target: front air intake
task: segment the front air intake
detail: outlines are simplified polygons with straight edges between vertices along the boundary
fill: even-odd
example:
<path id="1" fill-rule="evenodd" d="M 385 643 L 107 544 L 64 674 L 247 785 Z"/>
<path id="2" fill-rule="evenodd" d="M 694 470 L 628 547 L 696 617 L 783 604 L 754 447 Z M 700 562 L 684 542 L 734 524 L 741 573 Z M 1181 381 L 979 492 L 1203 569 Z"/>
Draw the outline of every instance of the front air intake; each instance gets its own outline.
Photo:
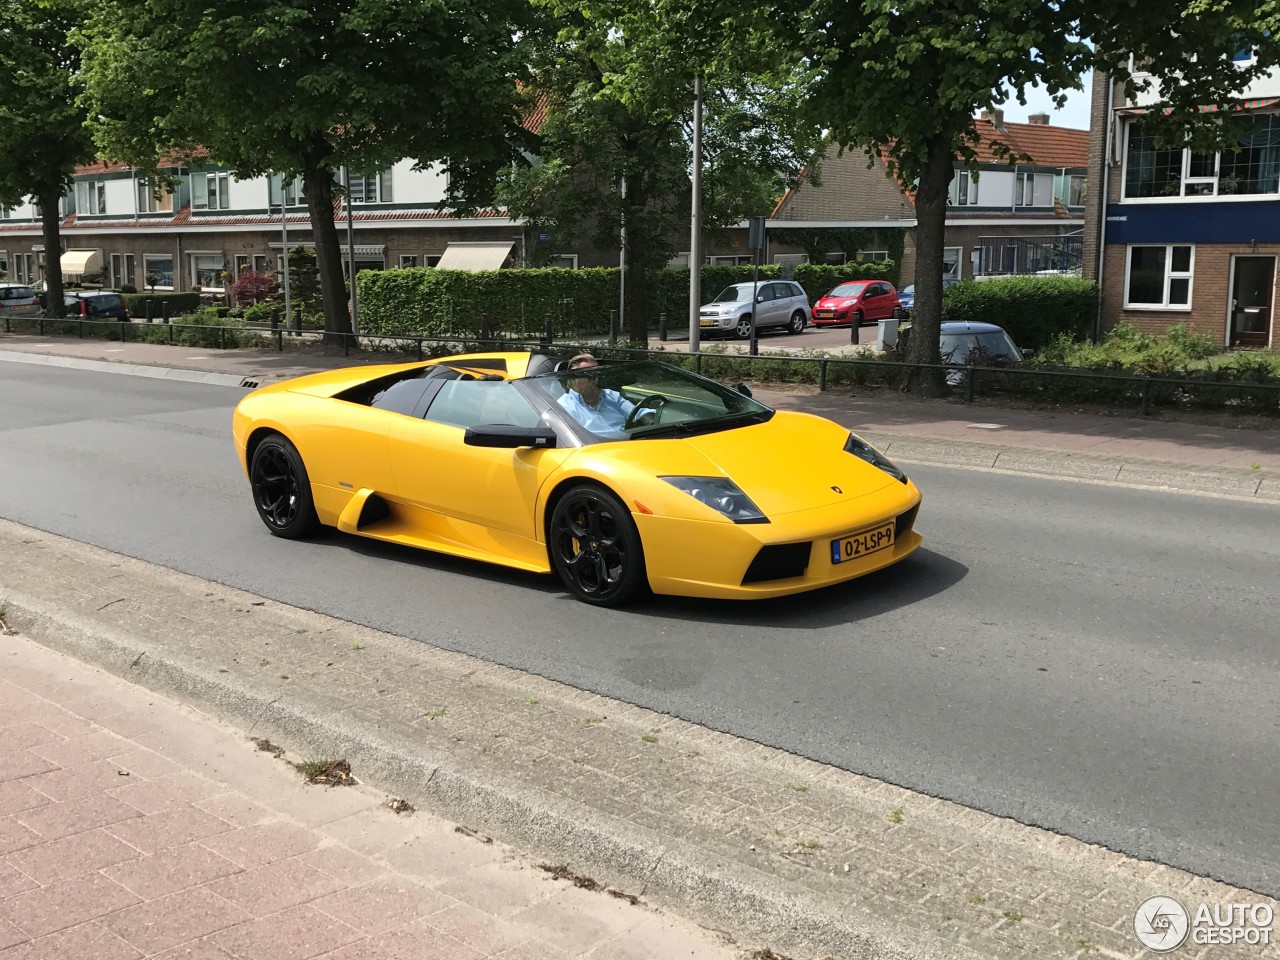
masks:
<path id="1" fill-rule="evenodd" d="M 802 577 L 807 567 L 811 551 L 811 542 L 761 546 L 741 582 L 745 584 Z"/>
<path id="2" fill-rule="evenodd" d="M 920 505 L 918 503 L 907 511 L 897 517 L 895 521 L 895 542 L 901 539 L 903 535 L 911 531 L 915 519 Z"/>

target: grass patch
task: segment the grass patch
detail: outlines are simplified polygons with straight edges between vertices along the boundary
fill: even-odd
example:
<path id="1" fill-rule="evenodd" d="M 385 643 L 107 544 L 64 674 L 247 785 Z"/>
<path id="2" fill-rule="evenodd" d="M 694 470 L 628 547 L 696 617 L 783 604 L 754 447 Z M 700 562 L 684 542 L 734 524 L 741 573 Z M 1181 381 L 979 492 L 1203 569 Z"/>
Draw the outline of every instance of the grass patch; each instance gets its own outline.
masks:
<path id="1" fill-rule="evenodd" d="M 1023 921 L 1023 914 L 1019 911 L 1015 909 L 1010 909 L 1002 912 L 1002 916 L 1011 923 L 1017 923 Z"/>
<path id="2" fill-rule="evenodd" d="M 308 783 L 332 786 L 351 785 L 357 781 L 352 777 L 349 763 L 343 759 L 334 760 L 307 760 L 292 764 Z"/>
<path id="3" fill-rule="evenodd" d="M 429 720 L 433 720 L 443 718 L 446 714 L 448 708 L 441 708 L 433 710 L 426 711 L 421 715 Z"/>
<path id="4" fill-rule="evenodd" d="M 904 813 L 902 809 L 894 809 L 885 817 L 888 821 L 894 824 L 900 824 L 904 822 Z"/>

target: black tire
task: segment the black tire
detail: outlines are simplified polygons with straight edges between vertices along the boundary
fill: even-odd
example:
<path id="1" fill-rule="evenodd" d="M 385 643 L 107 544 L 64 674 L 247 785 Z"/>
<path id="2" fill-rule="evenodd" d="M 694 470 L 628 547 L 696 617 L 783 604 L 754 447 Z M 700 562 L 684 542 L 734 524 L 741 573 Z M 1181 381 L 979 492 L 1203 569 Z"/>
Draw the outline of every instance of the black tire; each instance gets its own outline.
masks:
<path id="1" fill-rule="evenodd" d="M 320 527 L 305 466 L 295 446 L 286 437 L 273 432 L 258 443 L 254 451 L 250 466 L 250 484 L 255 506 L 264 524 L 272 535 L 288 539 L 301 539 L 316 533 Z"/>
<path id="2" fill-rule="evenodd" d="M 744 340 L 750 338 L 752 327 L 752 321 L 749 314 L 741 317 L 736 321 L 734 329 L 734 335 L 736 339 Z"/>
<path id="3" fill-rule="evenodd" d="M 789 332 L 794 335 L 800 334 L 804 331 L 806 324 L 806 319 L 803 311 L 797 310 L 792 314 L 788 326 Z"/>
<path id="4" fill-rule="evenodd" d="M 605 607 L 622 605 L 634 599 L 647 588 L 647 577 L 642 547 L 638 532 L 625 506 L 611 493 L 598 486 L 581 484 L 567 491 L 556 504 L 549 526 L 548 543 L 552 564 L 570 594 L 585 603 Z"/>

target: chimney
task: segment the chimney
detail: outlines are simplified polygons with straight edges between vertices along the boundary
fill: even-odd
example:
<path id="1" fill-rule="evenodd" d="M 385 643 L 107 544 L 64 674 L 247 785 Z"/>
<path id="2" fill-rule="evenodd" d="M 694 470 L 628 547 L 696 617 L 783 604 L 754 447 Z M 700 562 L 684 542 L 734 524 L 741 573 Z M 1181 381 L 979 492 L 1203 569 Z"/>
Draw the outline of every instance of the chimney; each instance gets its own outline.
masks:
<path id="1" fill-rule="evenodd" d="M 1042 113 L 1031 114 L 1028 118 L 1028 123 L 1034 125 L 1050 125 L 1050 117 L 1048 113 Z"/>
<path id="2" fill-rule="evenodd" d="M 980 119 L 990 122 L 999 132 L 1004 132 L 1004 113 L 1003 109 L 983 109 L 980 115 Z"/>

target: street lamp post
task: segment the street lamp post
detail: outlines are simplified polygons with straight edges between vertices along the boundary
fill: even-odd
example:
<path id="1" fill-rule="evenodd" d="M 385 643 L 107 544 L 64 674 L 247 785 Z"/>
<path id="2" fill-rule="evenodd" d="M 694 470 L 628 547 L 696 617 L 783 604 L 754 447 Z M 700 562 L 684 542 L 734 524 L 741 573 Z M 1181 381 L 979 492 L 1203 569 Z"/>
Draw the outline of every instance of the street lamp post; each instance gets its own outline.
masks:
<path id="1" fill-rule="evenodd" d="M 689 266 L 689 351 L 696 354 L 700 349 L 700 271 L 702 260 L 701 215 L 702 118 L 702 81 L 699 75 L 695 80 L 695 91 L 692 170 L 691 228 Z"/>

